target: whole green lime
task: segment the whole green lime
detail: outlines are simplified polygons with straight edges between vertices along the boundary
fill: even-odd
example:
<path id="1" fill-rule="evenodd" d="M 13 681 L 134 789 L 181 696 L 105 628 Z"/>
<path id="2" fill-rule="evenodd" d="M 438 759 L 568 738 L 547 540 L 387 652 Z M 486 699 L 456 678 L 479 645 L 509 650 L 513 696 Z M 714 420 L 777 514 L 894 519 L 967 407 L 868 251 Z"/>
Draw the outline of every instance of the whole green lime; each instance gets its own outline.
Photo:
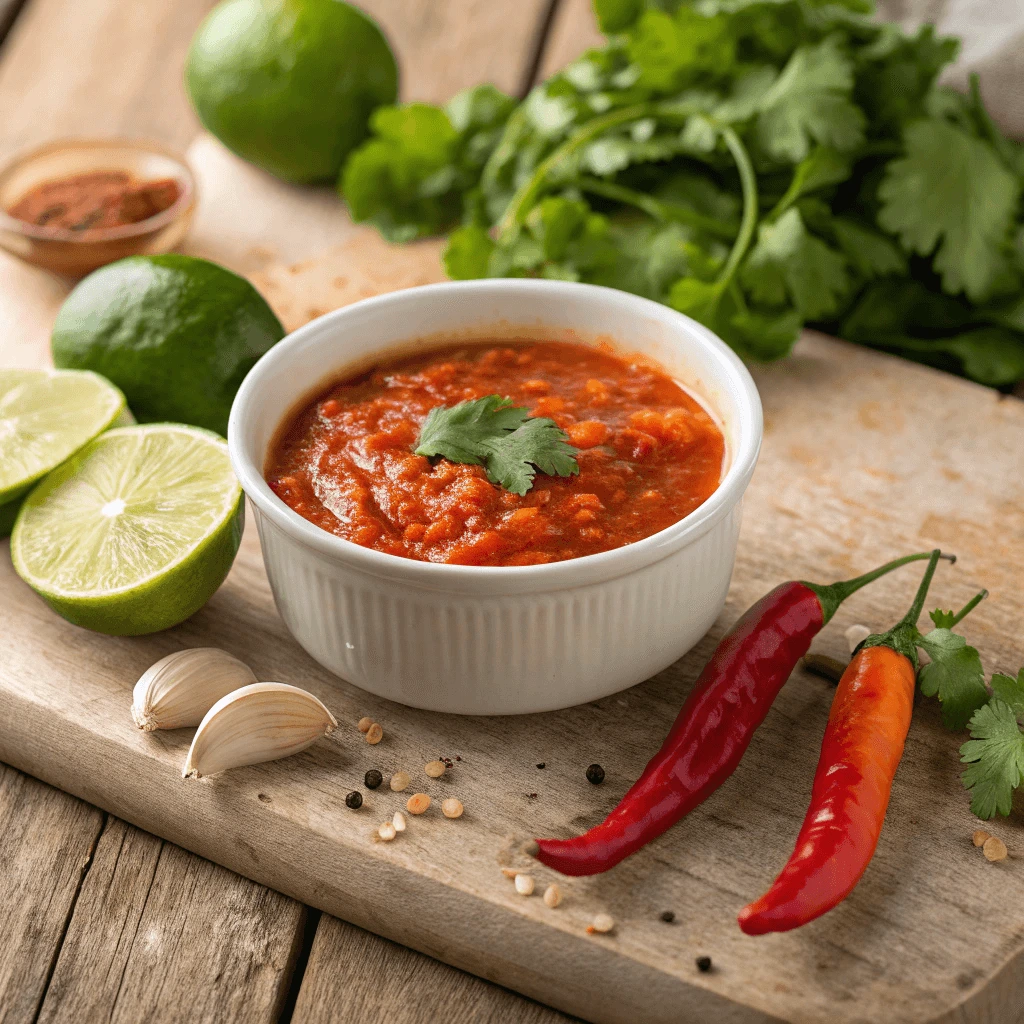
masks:
<path id="1" fill-rule="evenodd" d="M 248 281 L 211 262 L 178 254 L 130 257 L 97 270 L 77 285 L 59 311 L 51 338 L 53 361 L 58 368 L 92 370 L 107 378 L 123 392 L 134 415 L 141 422 L 170 421 L 194 425 L 225 434 L 232 400 L 244 377 L 259 358 L 284 336 L 284 329 L 269 306 Z"/>
<path id="2" fill-rule="evenodd" d="M 305 182 L 336 178 L 348 153 L 368 135 L 368 117 L 375 108 L 396 101 L 398 70 L 387 42 L 377 25 L 359 10 L 340 0 L 224 0 L 208 15 L 192 41 L 186 64 L 186 86 L 193 105 L 204 126 L 239 156 L 286 180 Z"/>

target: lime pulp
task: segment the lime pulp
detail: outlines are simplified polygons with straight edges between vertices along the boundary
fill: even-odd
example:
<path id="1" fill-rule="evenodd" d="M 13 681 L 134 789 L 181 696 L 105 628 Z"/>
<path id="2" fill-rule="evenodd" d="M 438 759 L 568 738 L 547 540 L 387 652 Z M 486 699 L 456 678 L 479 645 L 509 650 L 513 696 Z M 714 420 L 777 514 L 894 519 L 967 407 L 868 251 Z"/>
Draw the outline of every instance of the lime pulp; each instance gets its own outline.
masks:
<path id="1" fill-rule="evenodd" d="M 243 495 L 231 469 L 225 442 L 212 432 L 175 423 L 112 429 L 100 435 L 43 480 L 25 500 L 12 534 L 11 551 L 16 571 L 55 611 L 76 624 L 113 635 L 135 635 L 167 628 L 187 618 L 203 606 L 225 579 L 240 543 L 244 519 Z"/>

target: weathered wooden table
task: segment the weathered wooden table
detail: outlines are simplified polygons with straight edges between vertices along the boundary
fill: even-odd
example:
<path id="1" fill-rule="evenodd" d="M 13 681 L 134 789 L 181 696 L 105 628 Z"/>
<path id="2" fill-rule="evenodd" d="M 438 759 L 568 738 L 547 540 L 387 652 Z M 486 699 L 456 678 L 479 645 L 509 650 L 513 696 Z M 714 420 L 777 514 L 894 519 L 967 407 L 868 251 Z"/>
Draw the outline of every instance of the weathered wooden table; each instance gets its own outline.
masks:
<path id="1" fill-rule="evenodd" d="M 110 1021 L 187 1022 L 352 1021 L 420 1024 L 441 1014 L 449 1022 L 555 1023 L 564 1015 L 319 912 L 223 869 L 6 766 L 0 766 L 0 1022 Z M 10 28 L 0 53 L 0 158 L 57 137 L 119 134 L 158 139 L 184 152 L 199 130 L 181 86 L 183 60 L 191 35 L 214 0 L 3 0 L 0 4 L 0 31 Z M 483 0 L 360 0 L 382 23 L 401 59 L 403 98 L 439 102 L 463 87 L 486 79 L 513 93 L 524 91 L 550 58 L 552 7 L 550 0 L 525 0 L 510 6 Z M 22 336 L 5 338 L 8 353 L 49 330 L 49 320 L 35 317 L 31 304 L 24 312 Z M 18 288 L 17 268 L 10 265 L 4 289 Z"/>
<path id="2" fill-rule="evenodd" d="M 181 739 L 158 737 L 135 762 L 121 717 L 129 647 L 72 631 L 37 603 L 0 563 L 0 749 L 9 761 L 270 884 L 593 1019 L 650 1020 L 627 1010 L 650 987 L 659 1020 L 821 1020 L 930 1020 L 963 1024 L 1022 1019 L 1024 948 L 1018 910 L 974 930 L 976 908 L 1020 903 L 1022 816 L 996 824 L 1016 856 L 998 869 L 971 855 L 971 818 L 957 780 L 956 739 L 940 731 L 934 705 L 917 714 L 883 844 L 861 891 L 819 931 L 761 946 L 753 957 L 730 919 L 742 893 L 765 881 L 766 866 L 744 850 L 781 852 L 800 805 L 829 699 L 827 688 L 797 673 L 738 774 L 727 811 L 710 804 L 686 824 L 703 831 L 703 868 L 685 861 L 686 843 L 668 841 L 583 891 L 617 901 L 616 919 L 636 915 L 613 945 L 589 947 L 574 965 L 583 900 L 562 909 L 555 938 L 543 936 L 532 911 L 490 896 L 475 920 L 438 919 L 438 906 L 388 892 L 388 907 L 372 904 L 382 862 L 355 851 L 356 873 L 336 881 L 336 863 L 303 864 L 301 885 L 273 845 L 275 835 L 315 837 L 302 801 L 288 801 L 295 761 L 267 767 L 256 790 L 225 786 L 213 838 L 178 813 L 163 817 L 146 799 L 167 801 Z M 11 1021 L 429 1021 L 556 1021 L 566 1016 L 280 895 L 11 768 L 0 767 L 0 1024 Z M 966 383 L 828 340 L 809 338 L 789 362 L 755 370 L 766 405 L 766 452 L 750 493 L 738 568 L 724 621 L 785 575 L 848 575 L 901 549 L 955 544 L 963 559 L 950 601 L 986 584 L 994 593 L 967 629 L 996 670 L 1016 670 L 1024 542 L 1024 407 Z M 0 55 L 0 156 L 59 136 L 123 134 L 155 138 L 189 153 L 203 197 L 189 247 L 252 277 L 290 328 L 363 294 L 437 277 L 436 247 L 390 251 L 369 233 L 354 231 L 331 192 L 291 189 L 236 161 L 198 130 L 181 90 L 181 64 L 190 35 L 213 0 L 0 0 L 0 28 L 18 14 Z M 401 60 L 404 98 L 437 101 L 483 79 L 518 93 L 596 40 L 587 0 L 358 0 L 384 25 Z M 551 750 L 584 733 L 636 772 L 707 652 L 710 637 L 682 665 L 612 701 L 631 713 L 598 717 L 598 706 L 496 725 L 482 721 L 476 759 L 493 774 L 465 782 L 504 821 L 524 821 L 498 779 L 499 751 L 541 736 Z M 49 326 L 67 285 L 0 256 L 0 365 L 37 365 L 45 355 Z M 166 643 L 217 642 L 218 620 L 240 623 L 236 646 L 263 629 L 284 648 L 289 642 L 273 613 L 251 531 L 229 582 L 210 606 Z M 693 900 L 671 950 L 659 950 L 650 900 L 666 891 Z M 731 967 L 687 985 L 697 943 L 711 942 Z M 906 602 L 896 584 L 881 586 L 856 607 L 883 620 Z M 538 939 L 497 968 L 473 954 L 470 931 L 490 949 Z M 525 826 L 557 827 L 565 807 L 537 807 Z M 412 735 L 424 716 L 391 706 L 388 720 Z M 310 799 L 337 802 L 337 776 L 328 774 Z M 752 812 L 764 794 L 778 797 L 770 826 Z M 333 699 L 351 715 L 363 697 L 340 686 Z M 829 654 L 841 646 L 845 610 L 822 644 Z M 333 823 L 339 856 L 350 850 L 346 820 Z M 703 932 L 696 909 L 710 904 L 720 912 Z M 435 870 L 437 847 L 423 849 L 417 868 Z M 236 842 L 250 820 L 262 830 L 250 845 Z M 600 949 L 623 958 L 601 976 Z M 450 737 L 468 737 L 462 720 L 445 726 Z M 970 877 L 974 903 L 962 899 L 961 874 Z M 309 685 L 330 686 L 306 661 Z M 208 811 L 213 790 L 188 795 Z M 820 393 L 845 396 L 824 408 Z M 304 762 L 334 755 L 325 745 Z"/>

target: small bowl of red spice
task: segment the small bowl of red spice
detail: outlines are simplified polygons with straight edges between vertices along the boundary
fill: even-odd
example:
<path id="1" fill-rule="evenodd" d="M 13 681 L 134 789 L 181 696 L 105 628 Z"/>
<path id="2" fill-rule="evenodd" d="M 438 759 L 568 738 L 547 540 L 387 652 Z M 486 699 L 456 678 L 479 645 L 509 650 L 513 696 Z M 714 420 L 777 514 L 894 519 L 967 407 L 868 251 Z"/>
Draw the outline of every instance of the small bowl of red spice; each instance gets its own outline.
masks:
<path id="1" fill-rule="evenodd" d="M 125 140 L 71 140 L 46 145 L 18 157 L 0 171 L 0 246 L 25 261 L 68 276 L 80 277 L 103 265 L 130 255 L 164 253 L 181 243 L 189 228 L 194 210 L 196 191 L 192 173 L 182 159 L 157 144 Z"/>

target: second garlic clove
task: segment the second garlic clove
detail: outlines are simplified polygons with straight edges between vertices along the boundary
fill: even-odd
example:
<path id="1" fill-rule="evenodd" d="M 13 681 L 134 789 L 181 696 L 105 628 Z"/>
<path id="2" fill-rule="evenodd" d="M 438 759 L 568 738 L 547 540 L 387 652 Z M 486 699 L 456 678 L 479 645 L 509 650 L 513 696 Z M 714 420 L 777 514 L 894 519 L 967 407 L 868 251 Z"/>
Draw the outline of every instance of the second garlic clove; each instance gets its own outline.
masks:
<path id="1" fill-rule="evenodd" d="M 131 713 L 136 725 L 144 731 L 198 726 L 205 715 L 218 700 L 237 689 L 257 681 L 256 676 L 247 665 L 227 652 L 217 648 L 195 648 L 175 652 L 159 660 L 142 675 L 134 687 Z"/>
<path id="2" fill-rule="evenodd" d="M 279 759 L 299 752 L 336 728 L 338 722 L 321 701 L 305 690 L 283 683 L 265 682 L 247 685 L 218 700 L 203 719 L 195 735 L 183 769 L 183 778 L 200 778 L 233 768 Z"/>

